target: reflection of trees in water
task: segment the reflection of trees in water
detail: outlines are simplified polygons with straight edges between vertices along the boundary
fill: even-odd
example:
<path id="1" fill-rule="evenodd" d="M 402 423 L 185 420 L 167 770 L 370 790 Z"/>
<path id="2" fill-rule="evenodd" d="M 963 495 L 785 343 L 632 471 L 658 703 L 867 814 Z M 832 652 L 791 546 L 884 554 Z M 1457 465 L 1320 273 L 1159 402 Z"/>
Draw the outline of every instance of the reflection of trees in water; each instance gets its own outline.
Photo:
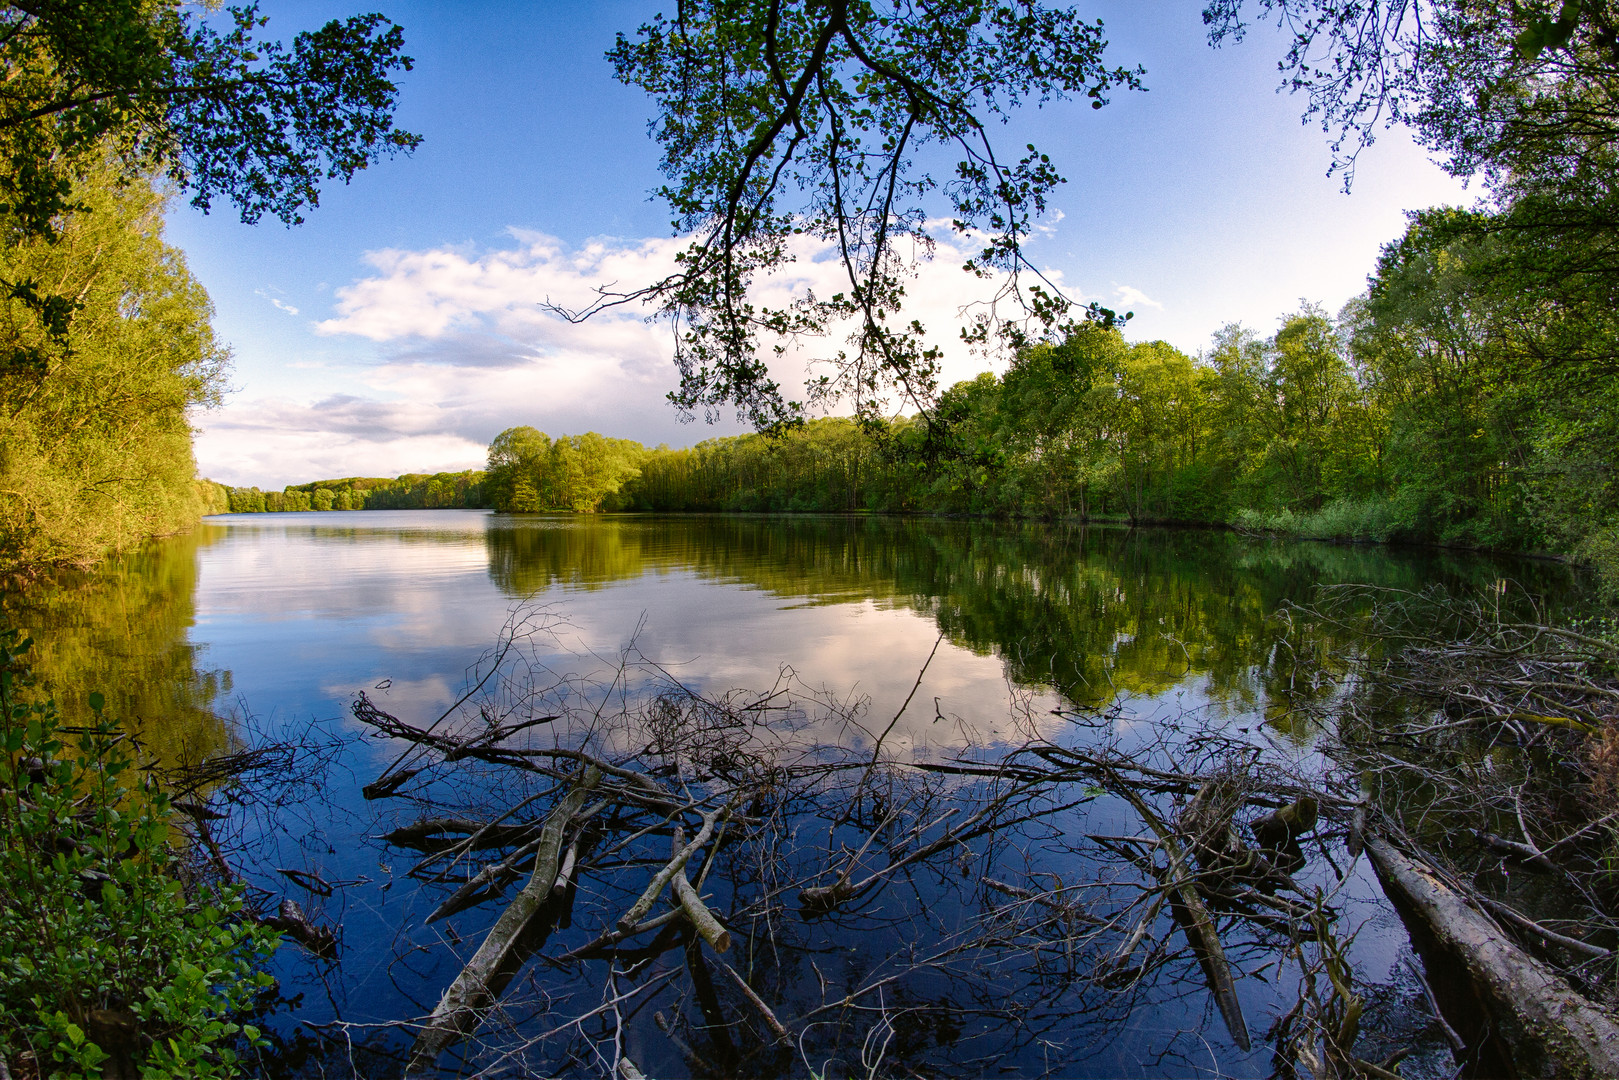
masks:
<path id="1" fill-rule="evenodd" d="M 230 692 L 231 673 L 202 667 L 199 648 L 186 639 L 193 621 L 198 549 L 220 540 L 226 529 L 205 525 L 187 534 L 154 543 L 131 555 L 110 560 L 91 572 L 69 572 L 0 597 L 0 621 L 20 628 L 34 639 L 29 668 L 41 691 L 55 697 L 66 723 L 79 724 L 89 717 L 87 693 L 99 690 L 106 698 L 108 713 L 138 735 L 157 758 L 168 763 L 195 761 L 226 746 L 230 739 L 224 722 L 211 708 L 220 694 Z"/>
<path id="2" fill-rule="evenodd" d="M 1018 683 L 1053 686 L 1074 701 L 1097 704 L 1120 692 L 1154 697 L 1199 674 L 1210 697 L 1254 708 L 1262 700 L 1281 710 L 1320 691 L 1315 683 L 1297 679 L 1283 624 L 1272 618 L 1284 601 L 1304 602 L 1321 583 L 1360 582 L 1407 589 L 1439 584 L 1476 586 L 1499 578 L 1505 563 L 1469 555 L 1377 547 L 1259 541 L 1216 530 L 1125 530 L 891 518 L 717 517 L 611 518 L 588 522 L 529 522 L 488 531 L 491 578 L 508 595 L 529 596 L 556 585 L 588 588 L 649 573 L 683 570 L 821 604 L 873 599 L 930 614 L 956 645 L 1003 657 Z M 1532 591 L 1565 589 L 1568 575 L 1563 567 L 1518 561 L 1510 569 Z M 1342 642 L 1311 639 L 1313 671 Z"/>

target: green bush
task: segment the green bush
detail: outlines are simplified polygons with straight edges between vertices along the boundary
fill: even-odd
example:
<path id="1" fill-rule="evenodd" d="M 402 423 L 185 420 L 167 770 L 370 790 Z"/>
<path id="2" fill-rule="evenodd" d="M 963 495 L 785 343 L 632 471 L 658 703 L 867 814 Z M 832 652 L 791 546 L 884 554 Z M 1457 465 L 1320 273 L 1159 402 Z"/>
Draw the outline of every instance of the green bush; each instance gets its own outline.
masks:
<path id="1" fill-rule="evenodd" d="M 1244 508 L 1233 517 L 1231 524 L 1236 528 L 1248 531 L 1276 533 L 1308 539 L 1387 541 L 1399 531 L 1397 517 L 1386 501 L 1375 499 L 1361 500 L 1339 499 L 1315 511 L 1297 512 L 1285 508 L 1268 512 Z"/>
<path id="2" fill-rule="evenodd" d="M 147 1078 L 239 1076 L 233 1042 L 258 1040 L 258 1032 L 230 1019 L 272 982 L 262 966 L 278 942 L 277 935 L 243 918 L 241 888 L 183 884 L 181 859 L 172 846 L 169 798 L 136 765 L 127 740 L 104 714 L 101 694 L 90 694 L 93 723 L 73 730 L 60 726 L 54 702 L 21 701 L 18 658 L 30 644 L 15 631 L 0 632 L 0 983 L 0 1059 L 10 1063 L 11 1074 L 50 1077 L 101 1076 L 104 1070 Z"/>

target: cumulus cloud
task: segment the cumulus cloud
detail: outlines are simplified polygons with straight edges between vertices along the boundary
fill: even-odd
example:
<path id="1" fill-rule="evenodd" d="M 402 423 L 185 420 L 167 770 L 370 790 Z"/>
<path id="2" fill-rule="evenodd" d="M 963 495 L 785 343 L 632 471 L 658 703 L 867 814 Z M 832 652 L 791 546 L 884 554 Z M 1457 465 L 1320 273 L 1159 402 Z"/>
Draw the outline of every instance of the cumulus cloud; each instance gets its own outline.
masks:
<path id="1" fill-rule="evenodd" d="M 551 236 L 514 230 L 503 247 L 446 246 L 420 251 L 392 249 L 367 254 L 368 274 L 336 290 L 332 313 L 312 326 L 320 337 L 366 343 L 359 361 L 323 364 L 324 396 L 305 402 L 283 398 L 233 401 L 225 409 L 199 417 L 198 455 L 205 472 L 226 482 L 274 485 L 326 475 L 379 474 L 477 467 L 490 437 L 507 427 L 527 423 L 555 435 L 593 430 L 616 436 L 680 445 L 742 429 L 736 424 L 682 426 L 665 396 L 677 383 L 670 329 L 643 307 L 609 309 L 579 324 L 559 316 L 552 305 L 574 310 L 590 304 L 600 286 L 628 291 L 672 273 L 683 239 L 595 240 L 573 249 Z M 931 261 L 918 262 L 907 290 L 906 316 L 920 320 L 944 355 L 942 386 L 974 375 L 990 364 L 958 339 L 967 311 L 990 300 L 1000 283 L 961 272 L 969 248 L 944 235 Z M 811 290 L 822 297 L 849 288 L 841 266 L 829 250 L 805 238 L 793 247 L 796 261 L 757 286 L 756 301 L 781 308 Z M 771 360 L 772 374 L 790 395 L 798 391 L 819 360 L 845 347 L 843 332 L 796 343 Z"/>

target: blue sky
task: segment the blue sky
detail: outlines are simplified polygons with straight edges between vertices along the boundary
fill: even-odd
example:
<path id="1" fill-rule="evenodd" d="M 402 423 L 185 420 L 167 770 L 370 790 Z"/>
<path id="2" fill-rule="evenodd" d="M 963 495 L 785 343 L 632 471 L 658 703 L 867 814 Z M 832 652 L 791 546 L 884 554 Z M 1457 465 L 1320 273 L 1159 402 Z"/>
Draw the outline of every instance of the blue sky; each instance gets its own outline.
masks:
<path id="1" fill-rule="evenodd" d="M 616 84 L 602 55 L 618 30 L 631 31 L 661 5 L 644 3 L 391 3 L 382 10 L 404 26 L 415 70 L 403 78 L 399 122 L 426 139 L 416 154 L 386 162 L 327 192 L 301 227 L 243 226 L 225 205 L 206 217 L 177 200 L 167 230 L 215 301 L 215 331 L 234 351 L 233 390 L 223 408 L 197 415 L 199 471 L 227 483 L 276 487 L 313 478 L 479 467 L 488 440 L 505 427 L 528 423 L 554 435 L 589 431 L 679 446 L 742 428 L 681 423 L 662 397 L 678 381 L 662 330 L 629 315 L 573 327 L 543 314 L 541 300 L 582 300 L 595 283 L 646 279 L 671 256 L 667 211 L 646 194 L 658 183 L 657 148 L 645 131 L 651 103 L 637 90 Z M 1008 147 L 1036 141 L 1069 177 L 1030 254 L 1077 295 L 1135 311 L 1131 339 L 1162 338 L 1193 354 L 1229 321 L 1268 333 L 1304 299 L 1335 309 L 1363 289 L 1379 247 L 1402 230 L 1404 210 L 1474 198 L 1396 129 L 1363 154 L 1352 194 L 1327 175 L 1327 137 L 1300 121 L 1301 99 L 1276 92 L 1281 38 L 1259 27 L 1244 43 L 1211 50 L 1203 37 L 1200 0 L 1080 3 L 1108 26 L 1111 62 L 1145 66 L 1147 93 L 1119 93 L 1105 110 L 1064 102 L 1021 115 L 1001 135 Z M 977 294 L 945 250 L 913 287 L 917 313 L 947 348 L 946 382 L 994 365 L 953 345 L 957 309 Z M 360 8 L 317 2 L 266 4 L 272 33 L 285 37 Z M 772 286 L 780 297 L 816 279 L 810 263 Z M 796 370 L 780 373 L 786 387 L 802 384 Z"/>

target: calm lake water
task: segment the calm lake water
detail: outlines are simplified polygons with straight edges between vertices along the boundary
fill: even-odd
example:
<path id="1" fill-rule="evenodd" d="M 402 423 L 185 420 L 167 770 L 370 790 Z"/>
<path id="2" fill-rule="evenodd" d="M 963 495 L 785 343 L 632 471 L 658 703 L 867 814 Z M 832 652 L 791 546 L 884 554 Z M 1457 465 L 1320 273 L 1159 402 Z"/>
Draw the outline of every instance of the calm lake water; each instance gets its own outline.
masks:
<path id="1" fill-rule="evenodd" d="M 398 749 L 363 737 L 347 711 L 358 691 L 407 721 L 428 723 L 455 701 L 508 625 L 547 625 L 520 650 L 529 669 L 601 683 L 629 651 L 700 693 L 767 688 L 786 672 L 883 724 L 915 693 L 885 745 L 903 757 L 939 760 L 966 743 L 1011 738 L 1020 720 L 1115 704 L 1120 725 L 1152 726 L 1189 715 L 1212 717 L 1287 749 L 1290 706 L 1313 690 L 1294 681 L 1277 610 L 1326 583 L 1355 582 L 1410 589 L 1500 590 L 1505 582 L 1559 605 L 1575 590 L 1569 572 L 1557 564 L 1432 551 L 1277 542 L 1212 531 L 1061 527 L 849 517 L 510 517 L 469 510 L 220 516 L 88 578 L 5 599 L 5 618 L 34 633 L 36 674 L 73 716 L 84 690 L 99 687 L 155 753 L 172 761 L 293 737 L 324 748 L 318 782 L 288 790 L 292 805 L 237 807 L 231 828 L 252 842 L 254 882 L 343 926 L 341 962 L 321 965 L 289 945 L 275 963 L 289 1005 L 280 1012 L 289 1072 L 335 1075 L 349 1066 L 353 1046 L 378 1037 L 370 1026 L 425 1013 L 460 965 L 452 946 L 486 928 L 496 909 L 424 932 L 420 919 L 438 900 L 395 871 L 395 852 L 375 839 L 400 813 L 359 797 Z M 1185 989 L 1151 998 L 1092 1042 L 1079 1030 L 1000 1059 L 1006 1075 L 1181 1075 L 1212 1070 L 1267 1076 L 1272 1067 L 1261 1037 L 1247 1056 L 1228 1046 L 1201 993 Z M 1368 927 L 1356 941 L 1357 964 L 1392 1002 L 1416 992 L 1401 974 L 1406 938 L 1367 871 L 1349 891 Z M 795 739 L 859 744 L 870 732 L 845 723 L 807 726 Z M 1261 978 L 1244 988 L 1257 1035 L 1275 1018 Z M 682 1072 L 682 1058 L 648 1046 L 650 1067 Z M 281 870 L 316 876 L 334 889 L 324 898 Z M 362 1025 L 299 1036 L 297 1021 Z"/>

